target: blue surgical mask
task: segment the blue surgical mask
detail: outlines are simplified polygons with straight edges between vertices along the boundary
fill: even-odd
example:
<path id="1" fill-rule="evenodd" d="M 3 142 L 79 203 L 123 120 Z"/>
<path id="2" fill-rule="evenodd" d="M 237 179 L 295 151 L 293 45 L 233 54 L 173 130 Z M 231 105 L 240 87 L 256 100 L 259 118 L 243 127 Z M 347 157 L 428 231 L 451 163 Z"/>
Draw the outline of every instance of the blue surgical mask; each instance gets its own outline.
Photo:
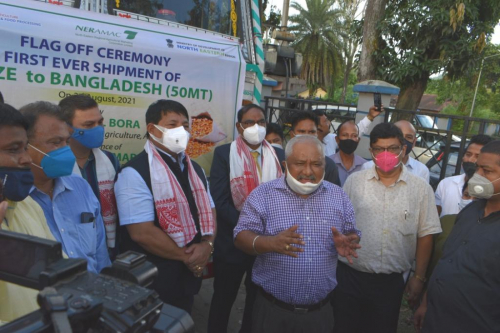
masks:
<path id="1" fill-rule="evenodd" d="M 52 178 L 57 178 L 65 176 L 71 175 L 76 161 L 75 157 L 69 146 L 65 146 L 49 152 L 45 153 L 29 144 L 29 146 L 41 153 L 45 155 L 41 162 L 41 166 L 34 164 L 33 165 L 43 170 L 47 177 Z"/>
<path id="2" fill-rule="evenodd" d="M 105 130 L 103 126 L 97 126 L 90 129 L 82 129 L 73 127 L 74 133 L 73 131 L 72 138 L 74 139 L 84 146 L 91 149 L 94 148 L 99 148 L 103 144 L 104 138 L 104 132 Z"/>
<path id="3" fill-rule="evenodd" d="M 29 194 L 34 182 L 34 178 L 32 173 L 30 169 L 0 167 L 0 181 L 3 185 L 3 196 L 7 199 L 16 202 L 23 201 Z"/>

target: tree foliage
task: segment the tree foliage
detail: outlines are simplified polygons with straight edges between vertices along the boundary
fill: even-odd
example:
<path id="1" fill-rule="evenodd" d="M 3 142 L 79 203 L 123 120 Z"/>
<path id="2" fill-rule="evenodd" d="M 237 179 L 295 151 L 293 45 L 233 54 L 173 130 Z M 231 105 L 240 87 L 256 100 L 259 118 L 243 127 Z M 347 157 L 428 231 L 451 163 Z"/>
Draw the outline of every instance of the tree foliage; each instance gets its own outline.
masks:
<path id="1" fill-rule="evenodd" d="M 385 19 L 378 24 L 381 38 L 378 49 L 374 52 L 380 77 L 400 87 L 401 91 L 397 107 L 406 106 L 412 106 L 416 107 L 425 89 L 430 75 L 441 72 L 451 78 L 457 78 L 477 67 L 482 55 L 488 38 L 493 32 L 494 27 L 500 20 L 500 8 L 498 0 L 394 0 L 388 2 L 385 12 Z M 412 99 L 405 104 L 405 99 Z"/>
<path id="2" fill-rule="evenodd" d="M 301 77 L 305 79 L 308 85 L 312 89 L 319 86 L 326 88 L 327 92 L 331 95 L 334 90 L 334 81 L 335 77 L 341 75 L 342 59 L 341 48 L 342 50 L 341 37 L 342 33 L 341 14 L 341 10 L 332 8 L 336 0 L 306 0 L 306 9 L 296 2 L 291 3 L 291 7 L 298 11 L 300 14 L 290 16 L 289 20 L 291 23 L 287 30 L 296 34 L 296 40 L 293 44 L 295 50 L 303 55 L 303 61 Z"/>

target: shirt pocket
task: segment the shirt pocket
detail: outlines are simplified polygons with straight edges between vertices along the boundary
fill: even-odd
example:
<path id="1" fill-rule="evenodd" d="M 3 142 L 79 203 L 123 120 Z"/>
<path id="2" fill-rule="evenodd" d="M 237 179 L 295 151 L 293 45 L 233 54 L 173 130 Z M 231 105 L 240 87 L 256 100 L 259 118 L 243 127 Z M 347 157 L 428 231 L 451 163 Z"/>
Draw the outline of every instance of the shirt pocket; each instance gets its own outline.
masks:
<path id="1" fill-rule="evenodd" d="M 404 236 L 414 236 L 417 232 L 418 228 L 418 224 L 417 217 L 413 210 L 412 211 L 409 207 L 399 214 L 398 219 L 398 223 L 397 228 L 398 232 Z"/>
<path id="2" fill-rule="evenodd" d="M 90 257 L 94 257 L 96 253 L 97 235 L 97 229 L 94 221 L 93 223 L 82 223 L 77 225 L 77 229 L 80 241 L 80 246 L 81 250 L 85 255 Z"/>

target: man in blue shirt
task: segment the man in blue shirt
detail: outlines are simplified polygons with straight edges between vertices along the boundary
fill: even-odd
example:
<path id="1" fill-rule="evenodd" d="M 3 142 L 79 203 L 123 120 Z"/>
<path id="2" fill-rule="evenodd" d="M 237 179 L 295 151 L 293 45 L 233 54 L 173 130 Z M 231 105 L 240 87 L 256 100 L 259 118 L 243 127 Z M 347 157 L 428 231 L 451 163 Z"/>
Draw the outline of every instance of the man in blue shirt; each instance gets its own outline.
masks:
<path id="1" fill-rule="evenodd" d="M 116 230 L 118 217 L 114 192 L 114 180 L 119 167 L 119 162 L 115 155 L 108 151 L 100 149 L 104 139 L 104 119 L 99 109 L 96 101 L 91 96 L 80 94 L 76 94 L 64 98 L 60 101 L 59 106 L 64 117 L 72 129 L 72 133 L 69 145 L 76 158 L 76 162 L 73 169 L 73 174 L 82 176 L 90 185 L 94 193 L 100 202 L 101 208 L 101 214 L 104 222 L 106 233 L 107 245 L 110 249 L 115 248 Z"/>
<path id="2" fill-rule="evenodd" d="M 88 263 L 88 271 L 99 272 L 103 268 L 111 264 L 107 250 L 104 226 L 101 215 L 99 202 L 88 183 L 81 177 L 71 175 L 75 161 L 75 157 L 67 144 L 70 138 L 69 129 L 62 116 L 58 106 L 47 102 L 34 102 L 20 109 L 29 125 L 28 134 L 29 143 L 28 152 L 33 161 L 31 167 L 34 177 L 34 186 L 30 195 L 43 209 L 49 227 L 56 240 L 62 243 L 64 252 L 70 257 L 87 259 Z"/>

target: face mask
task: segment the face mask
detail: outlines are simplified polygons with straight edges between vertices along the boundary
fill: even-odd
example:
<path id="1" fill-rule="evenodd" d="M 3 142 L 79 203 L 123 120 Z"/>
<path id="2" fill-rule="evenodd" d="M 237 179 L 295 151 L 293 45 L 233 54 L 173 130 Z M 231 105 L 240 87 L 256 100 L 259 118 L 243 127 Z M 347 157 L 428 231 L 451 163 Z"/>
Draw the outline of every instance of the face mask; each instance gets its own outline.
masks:
<path id="1" fill-rule="evenodd" d="M 47 177 L 52 178 L 57 178 L 65 176 L 71 175 L 76 161 L 75 157 L 69 146 L 65 146 L 52 151 L 48 153 L 43 152 L 31 145 L 30 147 L 45 155 L 41 162 L 41 166 L 31 163 L 35 166 L 43 170 Z"/>
<path id="2" fill-rule="evenodd" d="M 405 143 L 406 149 L 405 156 L 409 155 L 412 150 L 413 146 L 413 143 L 405 139 Z"/>
<path id="3" fill-rule="evenodd" d="M 465 199 L 461 198 L 459 204 L 458 202 L 459 210 L 460 211 L 465 207 L 472 202 L 472 199 Z"/>
<path id="4" fill-rule="evenodd" d="M 73 128 L 74 130 L 72 137 L 74 139 L 84 146 L 91 149 L 100 147 L 103 143 L 104 139 L 104 131 L 105 131 L 103 126 L 97 126 L 90 129 L 85 129 Z"/>
<path id="5" fill-rule="evenodd" d="M 377 157 L 376 157 L 372 155 L 375 165 L 384 172 L 390 172 L 400 164 L 399 157 L 401 155 L 402 151 L 397 155 L 394 154 L 387 151 L 383 151 L 383 152 L 377 155 Z"/>
<path id="6" fill-rule="evenodd" d="M 8 199 L 15 202 L 23 201 L 29 194 L 30 190 L 33 186 L 34 178 L 32 173 L 30 169 L 14 168 L 0 167 L 0 180 L 3 184 L 3 194 L 4 198 Z"/>
<path id="7" fill-rule="evenodd" d="M 260 144 L 264 140 L 266 133 L 266 128 L 258 125 L 259 124 L 255 124 L 254 126 L 249 127 L 245 129 L 244 130 L 240 123 L 240 126 L 243 130 L 243 136 L 246 141 L 250 144 L 252 145 L 256 145 Z"/>
<path id="8" fill-rule="evenodd" d="M 271 147 L 272 146 L 276 148 L 283 149 L 283 147 L 279 144 L 275 143 L 271 143 Z"/>
<path id="9" fill-rule="evenodd" d="M 351 154 L 355 151 L 359 143 L 360 142 L 355 141 L 351 139 L 346 139 L 342 140 L 339 140 L 338 146 L 339 144 L 339 149 L 346 154 L 350 155 Z"/>
<path id="10" fill-rule="evenodd" d="M 500 179 L 500 178 L 496 179 L 497 180 L 490 181 L 486 178 L 476 173 L 469 179 L 468 184 L 469 195 L 476 198 L 483 199 L 488 199 L 495 195 L 500 194 L 500 193 L 494 193 L 494 187 L 493 183 Z"/>
<path id="11" fill-rule="evenodd" d="M 476 164 L 472 162 L 464 162 L 463 161 L 462 166 L 467 177 L 468 178 L 472 178 L 476 170 Z"/>
<path id="12" fill-rule="evenodd" d="M 166 147 L 167 149 L 176 154 L 183 152 L 186 148 L 189 140 L 190 134 L 185 130 L 183 126 L 178 127 L 171 129 L 167 129 L 157 125 L 153 125 L 163 133 L 162 139 L 158 139 L 158 138 L 151 134 L 149 135 L 152 139 Z"/>
<path id="13" fill-rule="evenodd" d="M 322 178 L 317 184 L 311 183 L 302 183 L 295 179 L 290 173 L 288 169 L 288 167 L 286 167 L 287 172 L 286 177 L 286 181 L 291 190 L 296 193 L 303 195 L 308 195 L 315 191 L 321 184 L 324 178 L 324 173 Z"/>

